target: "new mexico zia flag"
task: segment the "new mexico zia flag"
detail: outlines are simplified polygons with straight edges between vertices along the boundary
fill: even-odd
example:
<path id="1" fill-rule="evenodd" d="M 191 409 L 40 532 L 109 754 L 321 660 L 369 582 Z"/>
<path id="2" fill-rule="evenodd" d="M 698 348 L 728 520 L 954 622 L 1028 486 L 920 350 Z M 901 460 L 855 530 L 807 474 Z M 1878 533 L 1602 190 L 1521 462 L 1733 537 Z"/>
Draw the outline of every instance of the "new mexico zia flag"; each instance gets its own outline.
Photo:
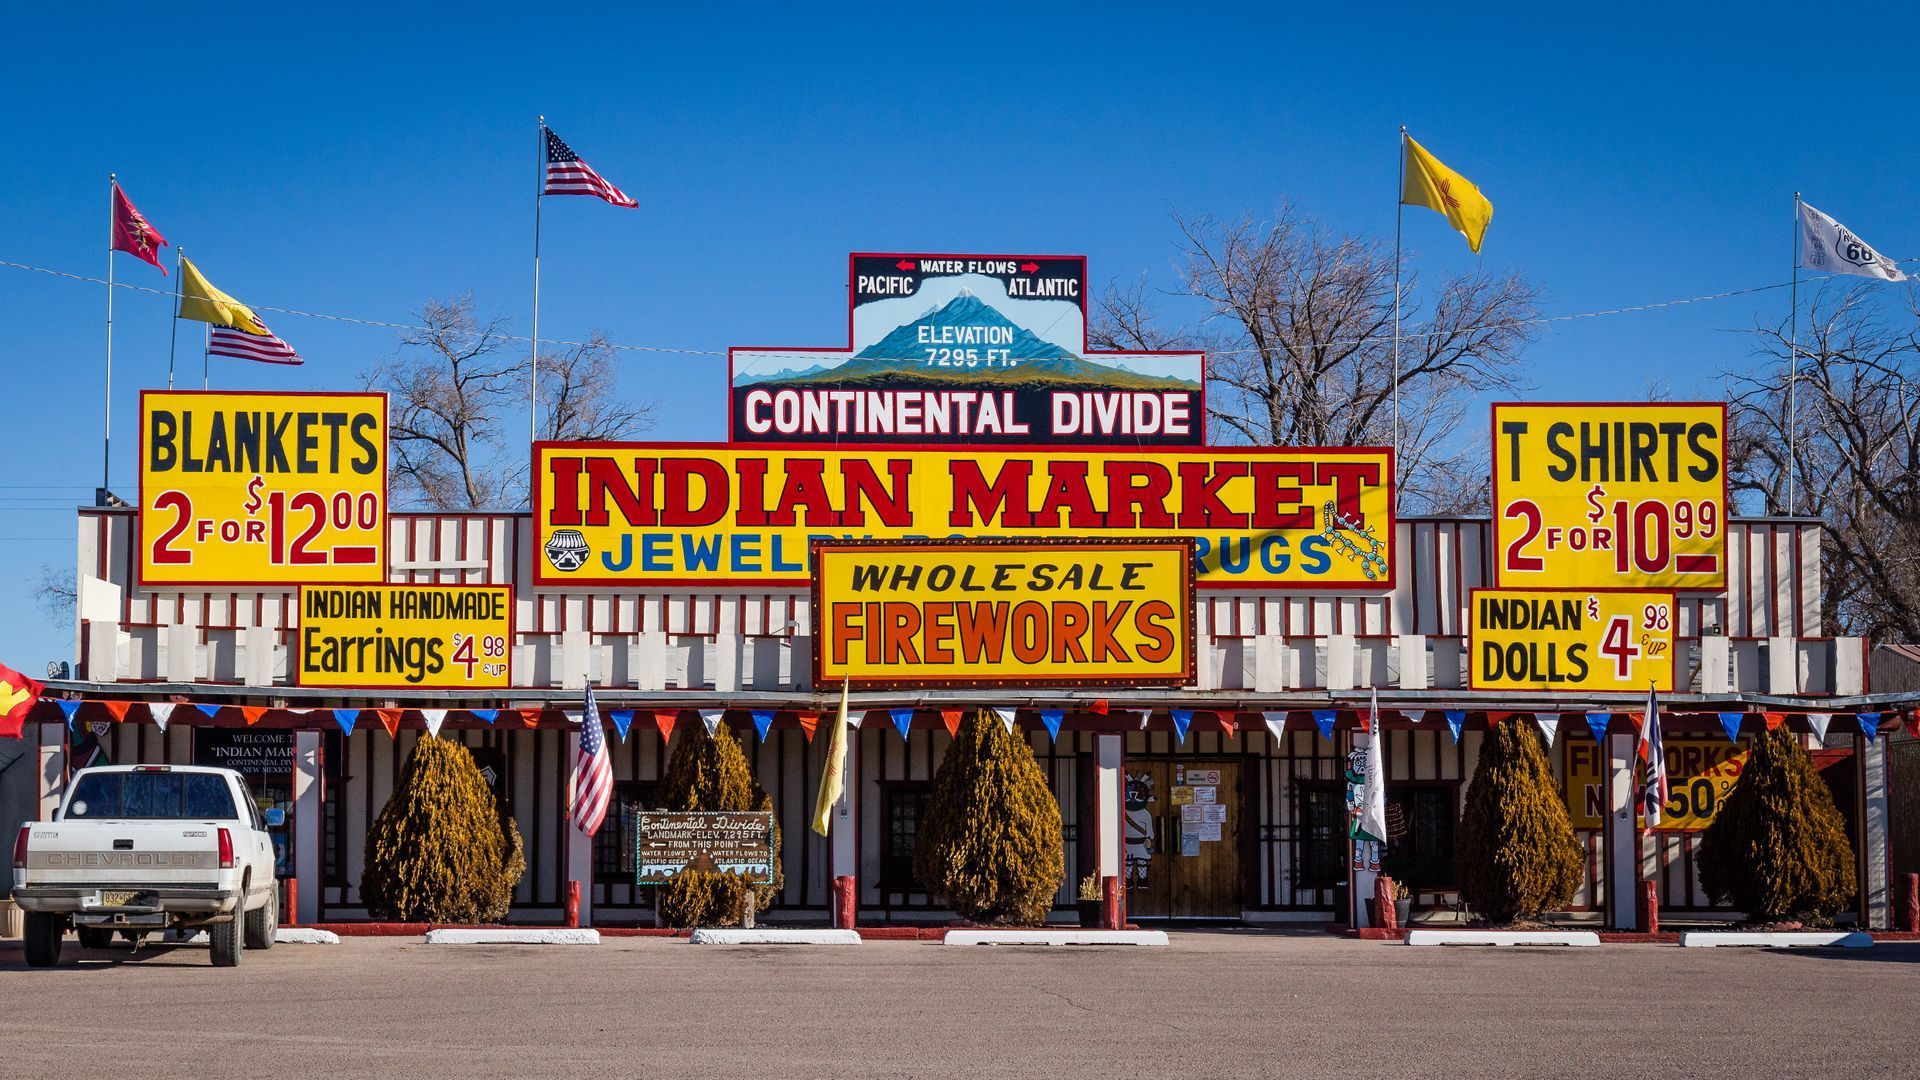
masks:
<path id="1" fill-rule="evenodd" d="M 843 682 L 842 701 L 833 725 L 812 825 L 813 830 L 824 837 L 828 835 L 834 806 L 843 796 L 848 722 L 848 683 Z"/>

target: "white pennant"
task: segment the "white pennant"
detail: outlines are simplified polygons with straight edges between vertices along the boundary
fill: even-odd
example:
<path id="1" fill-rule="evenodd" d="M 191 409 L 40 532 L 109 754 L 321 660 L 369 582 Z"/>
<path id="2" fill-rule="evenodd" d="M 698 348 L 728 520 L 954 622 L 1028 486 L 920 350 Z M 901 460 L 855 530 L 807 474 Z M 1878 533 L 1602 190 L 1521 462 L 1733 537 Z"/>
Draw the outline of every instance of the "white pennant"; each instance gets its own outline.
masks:
<path id="1" fill-rule="evenodd" d="M 1537 723 L 1547 740 L 1549 749 L 1553 747 L 1556 739 L 1559 720 L 1559 713 L 1536 713 L 1535 718 Z"/>
<path id="2" fill-rule="evenodd" d="M 423 709 L 419 710 L 430 737 L 437 737 L 440 729 L 445 720 L 448 710 L 441 707 L 441 709 Z"/>
<path id="3" fill-rule="evenodd" d="M 1001 720 L 1008 734 L 1014 733 L 1016 710 L 1012 708 L 995 707 L 991 710 Z"/>
<path id="4" fill-rule="evenodd" d="M 175 707 L 174 703 L 148 703 L 148 709 L 157 728 L 163 733 L 167 730 L 171 715 Z"/>
<path id="5" fill-rule="evenodd" d="M 849 727 L 855 730 L 860 729 L 866 715 L 865 710 L 849 710 L 847 714 L 847 722 Z"/>
<path id="6" fill-rule="evenodd" d="M 1833 713 L 1806 713 L 1806 718 L 1811 729 L 1819 740 L 1824 743 Z"/>
<path id="7" fill-rule="evenodd" d="M 1139 718 L 1139 726 L 1140 730 L 1146 730 L 1152 717 L 1152 710 L 1141 710 Z"/>
<path id="8" fill-rule="evenodd" d="M 1403 716 L 1407 718 L 1410 722 L 1417 725 L 1422 723 L 1427 713 L 1425 710 L 1401 710 Z"/>
<path id="9" fill-rule="evenodd" d="M 1281 740 L 1288 715 L 1286 711 L 1263 711 L 1261 715 L 1267 728 L 1276 740 Z"/>
<path id="10" fill-rule="evenodd" d="M 717 729 L 724 714 L 724 710 L 699 710 L 699 714 L 709 736 L 712 737 L 717 733 Z"/>

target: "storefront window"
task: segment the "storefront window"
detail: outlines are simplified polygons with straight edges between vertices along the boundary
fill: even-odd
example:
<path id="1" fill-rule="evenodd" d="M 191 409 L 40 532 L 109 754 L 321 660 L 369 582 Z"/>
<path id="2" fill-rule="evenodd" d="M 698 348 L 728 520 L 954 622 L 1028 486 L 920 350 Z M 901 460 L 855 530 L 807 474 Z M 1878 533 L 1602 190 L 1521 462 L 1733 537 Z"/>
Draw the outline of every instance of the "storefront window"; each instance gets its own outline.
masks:
<path id="1" fill-rule="evenodd" d="M 1300 841 L 1296 848 L 1298 862 L 1295 875 L 1297 887 L 1326 889 L 1345 879 L 1346 816 L 1343 791 L 1334 785 L 1303 785 L 1298 786 L 1298 820 Z"/>
<path id="2" fill-rule="evenodd" d="M 913 859 L 920 825 L 923 820 L 932 785 L 928 782 L 891 782 L 880 784 L 883 824 L 885 839 L 880 884 L 882 888 L 900 891 L 918 890 L 913 870 Z"/>
<path id="3" fill-rule="evenodd" d="M 634 863 L 638 812 L 650 807 L 657 794 L 658 784 L 630 781 L 616 782 L 606 819 L 594 837 L 594 880 L 598 883 L 631 883 L 635 875 Z"/>
<path id="4" fill-rule="evenodd" d="M 1382 871 L 1415 891 L 1451 890 L 1457 885 L 1454 867 L 1454 841 L 1456 784 L 1394 786 L 1389 782 L 1386 795 L 1388 845 L 1382 860 Z"/>

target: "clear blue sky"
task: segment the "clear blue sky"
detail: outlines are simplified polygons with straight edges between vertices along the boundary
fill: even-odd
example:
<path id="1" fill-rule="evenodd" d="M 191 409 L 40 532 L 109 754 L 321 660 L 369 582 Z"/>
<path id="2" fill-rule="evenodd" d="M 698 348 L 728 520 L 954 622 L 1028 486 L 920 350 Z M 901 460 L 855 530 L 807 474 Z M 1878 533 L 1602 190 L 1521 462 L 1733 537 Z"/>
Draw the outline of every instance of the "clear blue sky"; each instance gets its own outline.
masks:
<path id="1" fill-rule="evenodd" d="M 596 327 L 624 342 L 721 349 L 730 344 L 841 344 L 846 252 L 864 249 L 1086 254 L 1092 277 L 1174 284 L 1170 211 L 1263 214 L 1287 198 L 1336 227 L 1391 236 L 1398 124 L 1480 185 L 1497 207 L 1483 260 L 1536 278 L 1552 313 L 1608 308 L 1783 281 L 1789 272 L 1794 189 L 1896 257 L 1920 255 L 1920 129 L 1910 54 L 1920 20 L 1911 5 L 1735 6 L 1705 15 L 1671 2 L 1641 10 L 1469 5 L 1448 25 L 1433 6 L 1265 5 L 1056 13 L 1051 5 L 692 9 L 596 16 L 546 4 L 503 17 L 473 4 L 434 10 L 191 6 L 16 11 L 1 49 L 6 155 L 0 157 L 0 258 L 99 276 L 104 271 L 105 175 L 115 170 L 139 207 L 223 289 L 262 304 L 401 322 L 424 298 L 466 292 L 525 327 L 529 307 L 536 113 L 642 204 L 629 212 L 582 198 L 551 201 L 545 219 L 542 335 L 577 337 Z M 0 659 L 30 673 L 72 653 L 71 628 L 48 623 L 30 601 L 39 565 L 72 566 L 74 514 L 99 478 L 104 289 L 0 268 L 0 355 L 10 409 L 0 469 Z M 1553 327 L 1529 354 L 1538 397 L 1635 397 L 1654 381 L 1685 397 L 1719 397 L 1717 372 L 1750 356 L 1741 329 L 1785 314 L 1785 292 Z M 301 370 L 216 363 L 216 387 L 337 388 L 394 347 L 392 332 L 280 315 L 269 321 L 309 359 Z M 115 487 L 132 496 L 135 390 L 165 383 L 168 301 L 123 293 L 115 311 Z M 719 439 L 724 431 L 724 359 L 666 356 L 625 359 L 625 390 L 664 401 L 660 438 Z M 1425 270 L 1464 268 L 1472 258 L 1436 215 L 1408 212 L 1408 247 Z M 172 279 L 118 255 L 120 280 L 165 288 Z"/>

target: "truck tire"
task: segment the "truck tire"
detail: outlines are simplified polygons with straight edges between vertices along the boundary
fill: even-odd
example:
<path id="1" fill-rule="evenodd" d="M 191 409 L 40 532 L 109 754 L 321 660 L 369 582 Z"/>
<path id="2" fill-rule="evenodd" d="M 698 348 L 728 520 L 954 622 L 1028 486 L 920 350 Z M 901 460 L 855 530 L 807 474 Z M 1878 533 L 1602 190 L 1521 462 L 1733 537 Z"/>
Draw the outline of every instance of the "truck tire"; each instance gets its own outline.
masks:
<path id="1" fill-rule="evenodd" d="M 66 927 L 64 916 L 53 913 L 28 911 L 24 913 L 24 928 L 23 949 L 25 962 L 31 967 L 51 967 L 58 963 Z"/>
<path id="2" fill-rule="evenodd" d="M 112 940 L 114 931 L 110 929 L 97 927 L 79 927 L 76 931 L 81 947 L 85 949 L 103 949 L 108 948 Z"/>
<path id="3" fill-rule="evenodd" d="M 278 926 L 279 893 L 276 881 L 271 890 L 267 902 L 260 907 L 245 913 L 245 948 L 250 949 L 267 950 L 273 946 Z"/>
<path id="4" fill-rule="evenodd" d="M 217 967 L 233 967 L 239 964 L 243 949 L 242 914 L 236 912 L 234 916 L 222 922 L 212 924 L 207 927 L 212 964 Z"/>

